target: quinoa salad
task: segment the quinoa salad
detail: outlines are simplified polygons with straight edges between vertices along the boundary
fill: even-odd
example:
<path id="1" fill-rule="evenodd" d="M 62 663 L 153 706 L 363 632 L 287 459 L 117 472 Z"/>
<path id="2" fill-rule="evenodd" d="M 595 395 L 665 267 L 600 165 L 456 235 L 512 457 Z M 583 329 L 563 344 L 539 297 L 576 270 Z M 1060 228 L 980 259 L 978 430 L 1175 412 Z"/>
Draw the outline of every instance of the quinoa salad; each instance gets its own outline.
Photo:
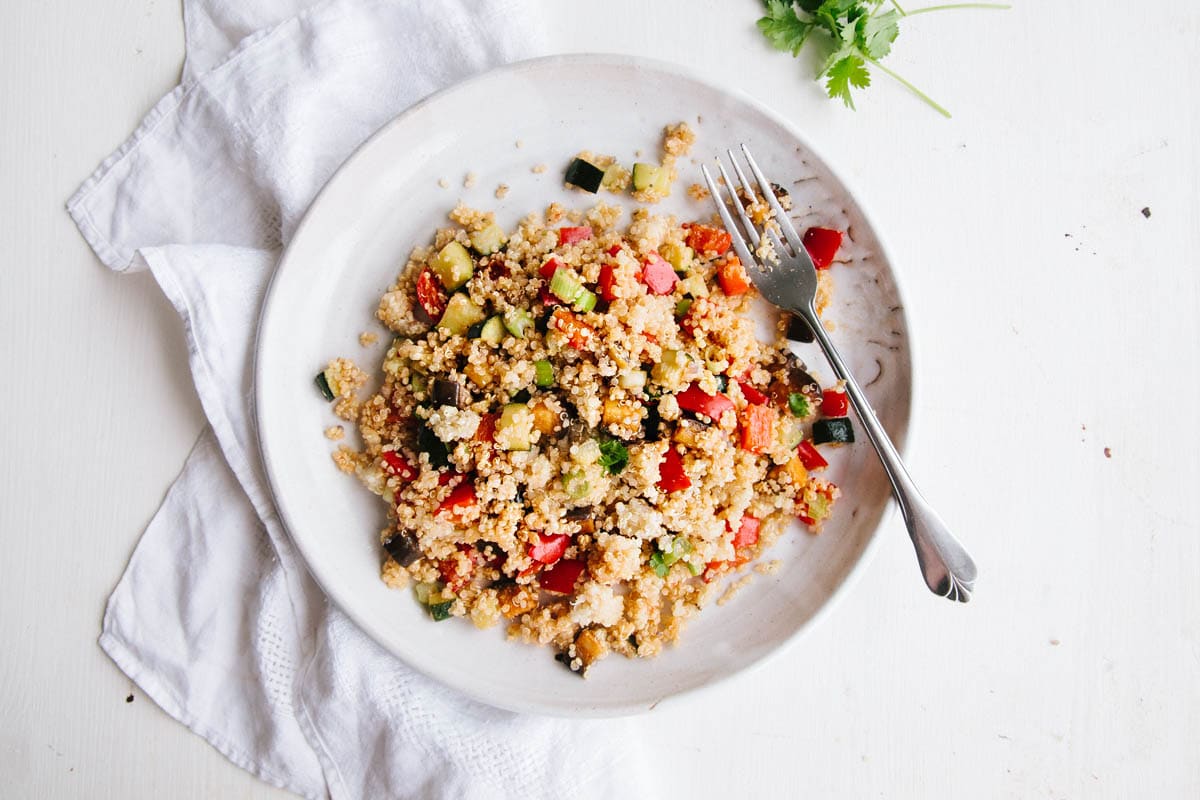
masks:
<path id="1" fill-rule="evenodd" d="M 840 489 L 822 477 L 829 447 L 854 441 L 841 386 L 821 387 L 787 345 L 804 334 L 795 320 L 780 319 L 770 341 L 760 341 L 750 309 L 755 291 L 724 230 L 705 221 L 681 221 L 641 206 L 631 213 L 600 201 L 585 211 L 552 204 L 505 231 L 490 213 L 457 206 L 429 245 L 417 247 L 379 302 L 377 317 L 394 337 L 383 360 L 379 391 L 360 398 L 370 376 L 348 359 L 335 359 L 317 377 L 318 386 L 360 442 L 338 444 L 333 461 L 384 500 L 389 521 L 381 533 L 381 579 L 390 587 L 410 590 L 434 621 L 462 617 L 481 628 L 504 625 L 510 639 L 550 646 L 561 662 L 580 674 L 608 654 L 652 658 L 678 639 L 688 619 L 711 602 L 723 602 L 748 578 L 748 564 L 769 572 L 777 563 L 758 561 L 796 518 L 815 534 L 834 511 Z M 828 267 L 842 240 L 839 232 L 813 228 L 813 258 L 823 270 L 819 305 L 828 299 Z M 340 424 L 325 431 L 336 442 L 346 434 Z"/>

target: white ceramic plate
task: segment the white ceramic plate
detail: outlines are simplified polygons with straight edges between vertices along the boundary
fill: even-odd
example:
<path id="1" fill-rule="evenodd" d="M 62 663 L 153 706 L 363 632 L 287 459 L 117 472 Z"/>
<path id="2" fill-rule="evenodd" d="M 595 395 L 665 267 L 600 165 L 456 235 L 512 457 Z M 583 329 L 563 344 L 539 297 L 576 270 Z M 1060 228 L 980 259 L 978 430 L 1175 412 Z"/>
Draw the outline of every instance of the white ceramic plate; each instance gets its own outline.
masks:
<path id="1" fill-rule="evenodd" d="M 841 255 L 850 262 L 835 267 L 836 295 L 828 316 L 839 346 L 898 445 L 905 440 L 912 394 L 907 329 L 894 275 L 875 231 L 845 185 L 788 124 L 750 100 L 699 81 L 673 66 L 616 56 L 562 56 L 520 63 L 482 75 L 431 97 L 387 125 L 352 156 L 318 196 L 295 234 L 272 283 L 261 320 L 256 365 L 257 412 L 262 451 L 279 512 L 315 578 L 335 602 L 388 650 L 426 674 L 485 702 L 508 709 L 568 715 L 616 715 L 652 708 L 665 698 L 712 684 L 762 660 L 811 625 L 860 564 L 888 505 L 889 488 L 869 444 L 862 442 L 833 454 L 830 475 L 845 495 L 820 537 L 794 529 L 767 556 L 783 562 L 776 575 L 758 575 L 731 603 L 709 607 L 689 624 L 680 644 L 653 661 L 608 657 L 582 680 L 555 661 L 550 650 L 507 641 L 501 627 L 481 632 L 463 620 L 432 623 L 407 591 L 388 590 L 380 580 L 378 532 L 385 524 L 385 506 L 356 481 L 335 470 L 323 430 L 336 421 L 313 385 L 313 375 L 334 356 L 345 355 L 376 371 L 389 338 L 372 316 L 378 299 L 415 245 L 426 244 L 457 200 L 495 212 L 504 226 L 551 201 L 587 208 L 595 198 L 562 188 L 562 171 L 581 148 L 611 154 L 630 164 L 638 151 L 655 158 L 663 125 L 686 119 L 699 135 L 673 196 L 659 207 L 684 219 L 709 218 L 711 204 L 690 200 L 684 188 L 700 179 L 697 163 L 741 142 L 749 143 L 765 172 L 792 192 L 797 228 L 817 223 L 850 231 Z M 815 348 L 798 350 L 823 384 L 833 377 Z M 356 340 L 362 330 L 379 331 L 380 345 L 365 351 Z M 493 196 L 500 182 L 511 187 L 503 201 Z M 477 175 L 473 188 L 463 188 L 468 171 Z"/>

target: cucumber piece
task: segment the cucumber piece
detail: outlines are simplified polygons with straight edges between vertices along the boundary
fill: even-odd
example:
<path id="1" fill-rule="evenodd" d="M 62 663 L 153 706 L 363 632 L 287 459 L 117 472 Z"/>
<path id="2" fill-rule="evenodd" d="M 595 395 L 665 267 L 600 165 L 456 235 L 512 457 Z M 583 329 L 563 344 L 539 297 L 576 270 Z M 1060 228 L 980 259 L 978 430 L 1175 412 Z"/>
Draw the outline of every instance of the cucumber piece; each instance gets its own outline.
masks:
<path id="1" fill-rule="evenodd" d="M 549 288 L 550 293 L 565 303 L 573 303 L 577 301 L 585 290 L 583 285 L 565 268 L 559 268 L 554 273 L 550 281 Z"/>
<path id="2" fill-rule="evenodd" d="M 660 252 L 664 259 L 668 261 L 676 272 L 681 273 L 686 273 L 692 267 L 694 256 L 694 250 L 689 246 L 673 243 L 666 243 L 660 247 Z"/>
<path id="3" fill-rule="evenodd" d="M 845 417 L 822 419 L 813 424 L 812 435 L 814 444 L 823 444 L 832 443 L 836 444 L 851 443 L 855 442 L 853 427 L 849 418 Z"/>
<path id="4" fill-rule="evenodd" d="M 632 172 L 632 183 L 635 191 L 639 191 L 651 189 L 663 171 L 661 167 L 655 165 L 638 162 L 634 164 Z"/>
<path id="5" fill-rule="evenodd" d="M 575 158 L 568 167 L 565 174 L 565 182 L 591 193 L 596 193 L 599 189 L 605 176 L 605 171 L 583 159 Z"/>
<path id="6" fill-rule="evenodd" d="M 472 232 L 470 238 L 472 248 L 482 256 L 490 255 L 500 250 L 508 242 L 504 230 L 494 222 L 481 230 Z"/>
<path id="7" fill-rule="evenodd" d="M 688 363 L 686 354 L 681 351 L 670 349 L 663 349 L 661 361 L 653 367 L 652 376 L 657 383 L 668 385 L 674 385 L 681 382 Z"/>
<path id="8" fill-rule="evenodd" d="M 541 359 L 534 362 L 535 374 L 535 383 L 540 388 L 549 388 L 555 385 L 555 374 L 553 365 L 549 360 Z"/>
<path id="9" fill-rule="evenodd" d="M 695 563 L 692 561 L 683 561 L 684 564 L 692 576 L 698 576 L 702 574 L 705 568 L 704 563 Z"/>
<path id="10" fill-rule="evenodd" d="M 523 309 L 510 309 L 503 314 L 503 326 L 514 336 L 522 339 L 526 338 L 526 333 L 532 329 L 535 325 L 535 321 L 530 313 Z"/>
<path id="11" fill-rule="evenodd" d="M 643 370 L 630 368 L 619 375 L 618 382 L 621 388 L 636 392 L 641 392 L 645 388 L 647 380 L 647 373 Z"/>
<path id="12" fill-rule="evenodd" d="M 474 269 L 474 261 L 469 253 L 463 245 L 456 241 L 451 241 L 431 261 L 430 266 L 440 279 L 447 290 L 452 291 L 462 286 L 472 277 Z"/>
<path id="13" fill-rule="evenodd" d="M 670 170 L 664 167 L 660 167 L 657 174 L 655 175 L 650 188 L 653 192 L 661 197 L 667 197 L 670 193 L 670 187 L 671 175 Z"/>
<path id="14" fill-rule="evenodd" d="M 532 411 L 525 404 L 511 403 L 504 406 L 501 416 L 497 422 L 494 436 L 495 442 L 501 449 L 509 451 L 523 451 L 530 450 L 534 418 Z"/>
<path id="15" fill-rule="evenodd" d="M 576 501 L 580 500 L 587 496 L 591 490 L 589 482 L 587 481 L 585 472 L 581 469 L 577 469 L 564 474 L 561 480 L 563 488 L 566 493 L 571 500 Z"/>
<path id="16" fill-rule="evenodd" d="M 483 309 L 472 302 L 466 294 L 459 293 L 451 296 L 448 302 L 447 307 L 437 327 L 446 331 L 453 335 L 463 335 L 475 324 L 484 320 L 486 316 Z"/>
<path id="17" fill-rule="evenodd" d="M 326 401 L 333 401 L 336 397 L 329 383 L 324 370 L 316 375 L 314 381 Z"/>
<path id="18" fill-rule="evenodd" d="M 587 289 L 583 289 L 580 295 L 574 303 L 573 308 L 575 311 L 583 313 L 594 310 L 598 299 L 596 294 Z"/>
<path id="19" fill-rule="evenodd" d="M 479 338 L 493 345 L 499 345 L 507 335 L 503 321 L 500 315 L 495 315 L 482 324 L 481 333 Z"/>
<path id="20" fill-rule="evenodd" d="M 693 273 L 683 280 L 678 284 L 684 293 L 694 298 L 705 297 L 709 295 L 709 289 L 702 275 Z"/>
<path id="21" fill-rule="evenodd" d="M 602 182 L 602 187 L 615 192 L 621 191 L 627 184 L 629 177 L 629 173 L 622 168 L 619 164 L 614 163 L 605 169 Z"/>
<path id="22" fill-rule="evenodd" d="M 417 600 L 423 605 L 427 605 L 436 588 L 435 584 L 430 582 L 419 582 L 414 584 L 414 593 Z"/>
<path id="23" fill-rule="evenodd" d="M 428 611 L 431 618 L 435 621 L 442 621 L 451 617 L 451 609 L 454 603 L 454 598 L 447 600 L 441 600 L 437 602 L 431 602 L 428 606 Z"/>

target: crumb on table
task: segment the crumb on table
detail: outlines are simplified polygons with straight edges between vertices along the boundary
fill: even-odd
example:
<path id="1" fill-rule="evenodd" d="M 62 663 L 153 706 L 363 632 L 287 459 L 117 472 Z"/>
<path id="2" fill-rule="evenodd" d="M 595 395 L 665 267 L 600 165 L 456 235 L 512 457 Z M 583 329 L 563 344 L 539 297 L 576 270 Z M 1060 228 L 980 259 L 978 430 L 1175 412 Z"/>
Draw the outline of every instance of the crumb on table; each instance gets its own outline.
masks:
<path id="1" fill-rule="evenodd" d="M 325 429 L 324 434 L 326 438 L 332 441 L 338 441 L 343 439 L 345 434 L 344 427 L 341 425 L 335 425 Z"/>
<path id="2" fill-rule="evenodd" d="M 449 187 L 449 181 L 444 177 L 439 178 L 437 182 L 438 186 L 444 189 Z"/>
<path id="3" fill-rule="evenodd" d="M 464 188 L 472 188 L 475 184 L 477 180 L 477 175 L 473 172 L 467 172 L 464 178 L 463 185 Z"/>
<path id="4" fill-rule="evenodd" d="M 547 171 L 548 167 L 545 163 L 540 163 L 533 166 L 531 170 L 534 174 L 541 174 Z"/>
<path id="5" fill-rule="evenodd" d="M 360 345 L 363 347 L 369 347 L 377 343 L 379 338 L 376 333 L 368 331 L 363 331 L 358 337 Z"/>
<path id="6" fill-rule="evenodd" d="M 496 187 L 494 194 L 497 199 L 503 199 L 509 192 L 510 188 L 507 184 L 501 183 Z"/>

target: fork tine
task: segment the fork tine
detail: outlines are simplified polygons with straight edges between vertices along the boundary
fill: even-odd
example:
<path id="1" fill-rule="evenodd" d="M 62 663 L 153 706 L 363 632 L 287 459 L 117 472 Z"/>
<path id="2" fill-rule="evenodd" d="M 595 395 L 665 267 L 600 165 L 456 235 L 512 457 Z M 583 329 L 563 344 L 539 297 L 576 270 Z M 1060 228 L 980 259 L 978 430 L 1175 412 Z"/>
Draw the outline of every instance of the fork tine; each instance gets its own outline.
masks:
<path id="1" fill-rule="evenodd" d="M 726 186 L 732 197 L 733 205 L 737 212 L 752 245 L 757 247 L 760 239 L 758 232 L 737 195 L 736 189 L 723 164 L 718 159 L 718 167 Z M 740 170 L 732 157 L 732 151 L 728 151 L 731 157 L 731 161 L 741 180 Z M 741 185 L 746 186 L 744 178 Z"/>
<path id="2" fill-rule="evenodd" d="M 747 246 L 743 237 L 735 221 L 726 206 L 718 185 L 712 176 L 706 165 L 701 165 L 702 173 L 726 230 L 730 233 L 734 248 L 742 261 L 747 267 L 758 264 Z M 733 201 L 737 202 L 736 195 Z"/>
<path id="3" fill-rule="evenodd" d="M 758 166 L 746 145 L 742 143 L 740 147 L 752 171 L 756 178 L 763 195 L 775 213 L 776 219 L 787 240 L 792 246 L 797 256 L 802 258 L 807 255 L 807 251 L 790 220 L 775 195 L 770 183 L 766 178 Z"/>

